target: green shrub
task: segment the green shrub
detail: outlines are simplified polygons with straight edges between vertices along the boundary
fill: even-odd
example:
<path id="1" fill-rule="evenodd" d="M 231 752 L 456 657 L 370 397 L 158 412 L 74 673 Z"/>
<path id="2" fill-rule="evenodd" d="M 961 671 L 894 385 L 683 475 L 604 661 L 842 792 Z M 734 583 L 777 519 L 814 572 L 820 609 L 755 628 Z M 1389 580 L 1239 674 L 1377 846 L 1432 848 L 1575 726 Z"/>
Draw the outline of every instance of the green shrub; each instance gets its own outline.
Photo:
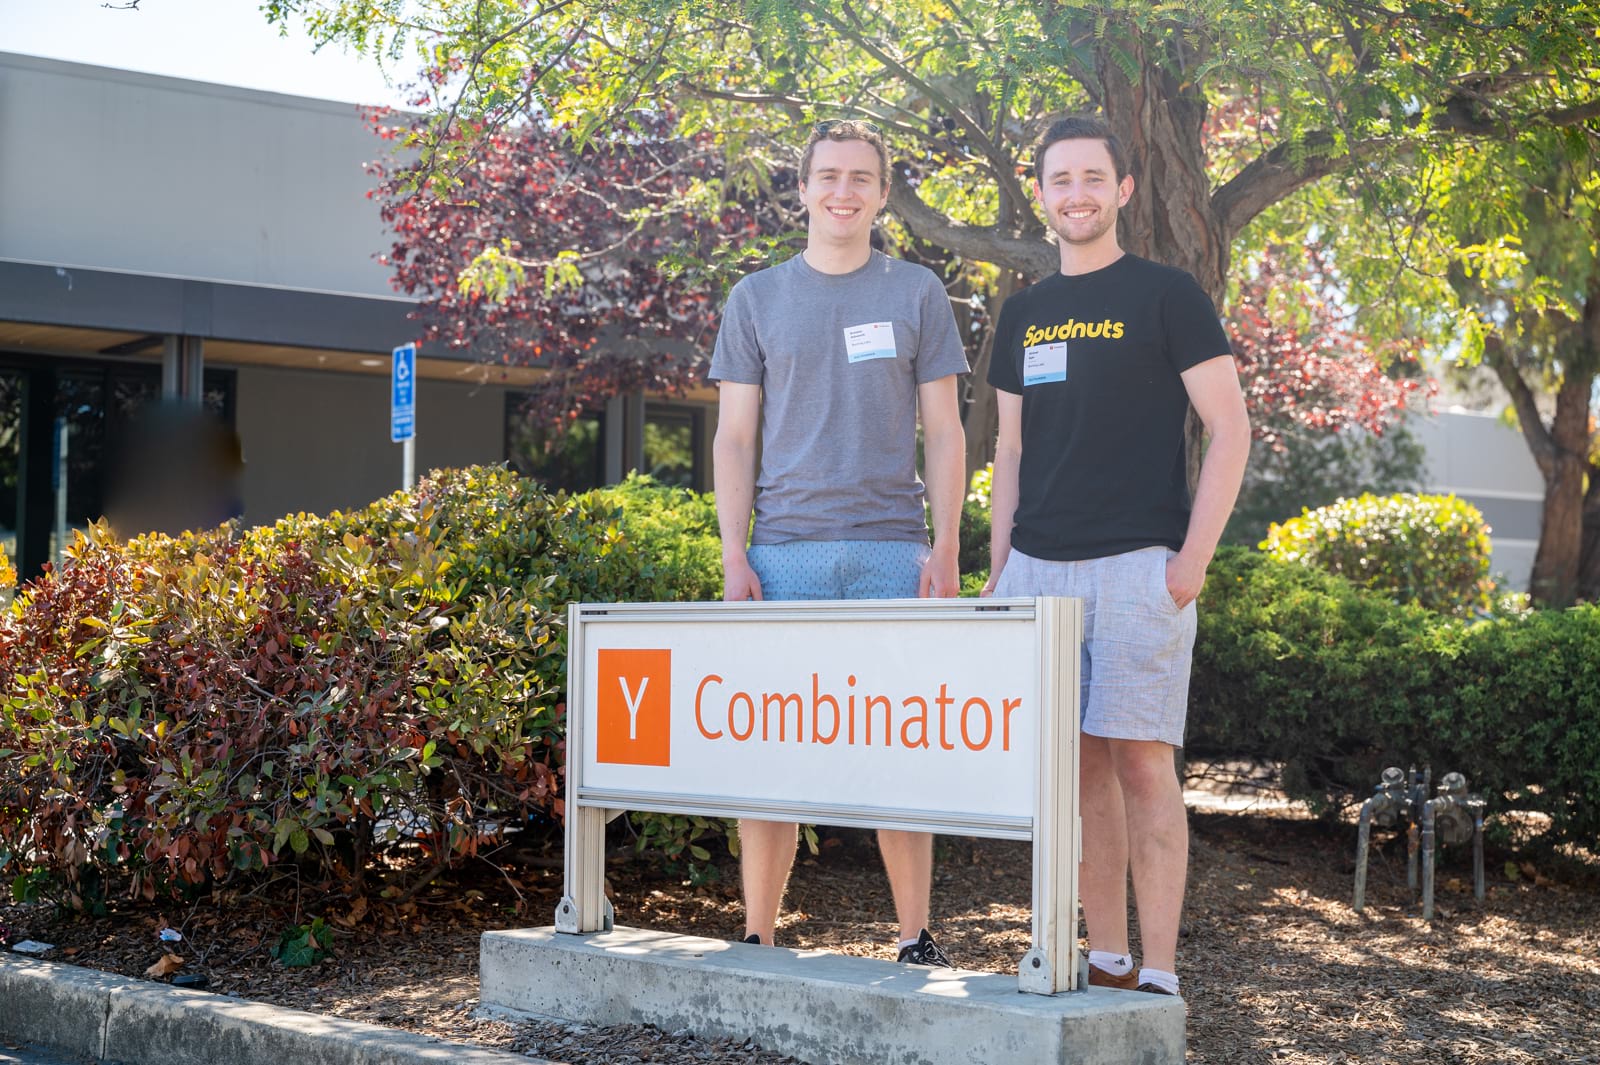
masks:
<path id="1" fill-rule="evenodd" d="M 620 529 L 626 548 L 608 556 L 603 598 L 622 602 L 719 601 L 722 593 L 721 544 L 713 495 L 659 485 L 647 477 L 632 475 L 622 484 L 596 489 L 584 497 L 597 512 L 608 509 L 620 515 Z M 603 590 L 597 586 L 591 590 L 598 597 Z"/>
<path id="2" fill-rule="evenodd" d="M 989 569 L 990 555 L 992 463 L 974 471 L 969 483 L 969 490 L 963 502 L 960 518 L 958 566 L 963 575 Z"/>
<path id="3" fill-rule="evenodd" d="M 1365 494 L 1354 499 L 1344 499 L 1271 526 L 1261 548 L 1278 560 L 1305 563 L 1406 603 L 1416 603 L 1433 610 L 1457 614 L 1489 609 L 1493 587 L 1489 577 L 1490 533 L 1479 510 L 1454 496 L 1400 494 L 1382 497 Z"/>
<path id="4" fill-rule="evenodd" d="M 147 897 L 293 865 L 298 879 L 356 891 L 377 851 L 417 846 L 436 863 L 474 854 L 489 831 L 560 813 L 564 747 L 565 605 L 573 601 L 711 598 L 719 580 L 714 512 L 709 499 L 639 481 L 581 496 L 552 495 L 503 468 L 445 471 L 357 511 L 291 516 L 269 527 L 117 542 L 102 525 L 77 540 L 63 564 L 23 589 L 0 623 L 0 869 L 38 864 L 52 873 L 67 903 L 93 908 L 116 876 Z"/>
<path id="5" fill-rule="evenodd" d="M 1592 846 L 1600 836 L 1600 654 L 1600 608 L 1528 612 L 1473 624 L 1386 600 L 1336 577 L 1244 549 L 1223 548 L 1214 560 L 1202 598 L 1191 686 L 1188 746 L 1193 753 L 1256 757 L 1282 763 L 1287 790 L 1321 809 L 1369 795 L 1385 765 L 1430 764 L 1437 774 L 1458 769 L 1490 800 L 1490 815 L 1514 808 L 1542 812 L 1551 818 L 1550 842 L 1576 840 Z"/>

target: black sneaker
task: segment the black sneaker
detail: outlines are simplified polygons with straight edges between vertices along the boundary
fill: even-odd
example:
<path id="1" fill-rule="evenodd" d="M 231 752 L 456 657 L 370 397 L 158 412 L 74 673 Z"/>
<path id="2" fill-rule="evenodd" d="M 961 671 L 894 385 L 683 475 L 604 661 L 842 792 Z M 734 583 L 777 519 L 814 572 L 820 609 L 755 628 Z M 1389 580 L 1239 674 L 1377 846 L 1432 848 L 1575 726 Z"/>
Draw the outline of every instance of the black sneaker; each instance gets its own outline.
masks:
<path id="1" fill-rule="evenodd" d="M 898 963 L 953 968 L 953 964 L 947 955 L 936 943 L 926 929 L 922 929 L 916 943 L 900 948 L 897 959 Z"/>
<path id="2" fill-rule="evenodd" d="M 762 942 L 758 933 L 751 933 L 740 942 L 745 944 L 758 945 L 762 945 Z"/>
<path id="3" fill-rule="evenodd" d="M 1176 993 L 1156 984 L 1147 982 L 1138 985 L 1136 989 L 1139 992 L 1162 995 L 1172 996 L 1176 997 Z"/>

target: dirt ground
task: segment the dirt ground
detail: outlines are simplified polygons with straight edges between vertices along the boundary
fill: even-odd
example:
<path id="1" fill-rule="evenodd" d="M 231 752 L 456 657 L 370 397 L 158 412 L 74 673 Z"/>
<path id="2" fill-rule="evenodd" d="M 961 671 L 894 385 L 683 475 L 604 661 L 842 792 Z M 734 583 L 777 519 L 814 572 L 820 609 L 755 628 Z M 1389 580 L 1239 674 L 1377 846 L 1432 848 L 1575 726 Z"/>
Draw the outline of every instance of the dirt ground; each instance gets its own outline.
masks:
<path id="1" fill-rule="evenodd" d="M 1179 964 L 1188 1008 L 1188 1061 L 1195 1063 L 1438 1063 L 1452 1065 L 1600 1062 L 1600 869 L 1579 859 L 1543 868 L 1490 852 L 1488 896 L 1481 904 L 1473 899 L 1468 849 L 1443 854 L 1439 871 L 1436 920 L 1422 923 L 1419 900 L 1407 889 L 1404 842 L 1379 835 L 1369 875 L 1366 913 L 1351 911 L 1355 829 L 1315 821 L 1278 804 L 1226 810 L 1202 797 L 1191 813 L 1191 874 Z M 642 1028 L 603 1029 L 476 1020 L 478 935 L 485 929 L 549 924 L 560 892 L 559 863 L 549 857 L 433 883 L 409 905 L 347 903 L 300 913 L 246 899 L 188 909 L 120 904 L 102 919 L 65 918 L 40 905 L 0 907 L 10 943 L 29 938 L 55 944 L 47 958 L 129 974 L 140 974 L 164 953 L 157 932 L 168 924 L 182 931 L 183 972 L 205 974 L 211 990 L 530 1053 L 573 1065 L 643 1062 L 782 1062 L 790 1060 L 747 1044 Z M 1028 945 L 1031 852 L 1026 844 L 977 840 L 940 840 L 933 900 L 936 934 L 959 966 L 1011 973 Z M 874 845 L 865 833 L 824 830 L 822 852 L 799 862 L 779 932 L 781 944 L 892 958 L 892 908 Z M 736 867 L 724 860 L 715 881 L 696 886 L 642 861 L 617 860 L 608 869 L 619 923 L 725 938 L 740 933 Z M 286 969 L 271 956 L 284 927 L 322 915 L 334 930 L 334 956 L 308 968 Z"/>

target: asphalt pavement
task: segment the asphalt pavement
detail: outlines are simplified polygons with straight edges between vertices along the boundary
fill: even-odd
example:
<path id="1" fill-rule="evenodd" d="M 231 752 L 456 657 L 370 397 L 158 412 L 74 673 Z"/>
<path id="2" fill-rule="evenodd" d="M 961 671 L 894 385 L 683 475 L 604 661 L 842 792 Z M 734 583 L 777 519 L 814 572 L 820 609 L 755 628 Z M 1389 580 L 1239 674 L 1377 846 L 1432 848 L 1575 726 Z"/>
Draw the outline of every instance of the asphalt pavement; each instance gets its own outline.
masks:
<path id="1" fill-rule="evenodd" d="M 85 1065 L 87 1059 L 68 1057 L 32 1048 L 26 1045 L 14 1046 L 0 1043 L 0 1065 Z"/>

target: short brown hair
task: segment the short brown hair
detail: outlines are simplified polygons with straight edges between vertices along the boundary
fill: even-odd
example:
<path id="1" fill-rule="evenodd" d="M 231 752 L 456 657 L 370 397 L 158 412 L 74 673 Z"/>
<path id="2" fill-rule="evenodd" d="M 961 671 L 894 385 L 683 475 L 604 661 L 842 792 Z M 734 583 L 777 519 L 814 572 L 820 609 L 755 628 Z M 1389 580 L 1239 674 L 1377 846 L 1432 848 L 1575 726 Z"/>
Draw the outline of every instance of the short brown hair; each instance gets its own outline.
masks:
<path id="1" fill-rule="evenodd" d="M 799 181 L 805 183 L 809 178 L 814 148 L 816 144 L 824 140 L 840 142 L 858 140 L 866 142 L 875 149 L 880 163 L 880 179 L 882 187 L 887 188 L 890 179 L 888 151 L 881 132 L 876 125 L 862 120 L 848 119 L 833 119 L 817 123 L 812 130 L 803 151 L 799 166 Z"/>
<path id="2" fill-rule="evenodd" d="M 1048 148 L 1059 142 L 1067 140 L 1088 139 L 1100 140 L 1106 145 L 1113 163 L 1116 181 L 1120 183 L 1130 172 L 1128 156 L 1120 141 L 1112 131 L 1108 123 L 1096 116 L 1070 116 L 1056 121 L 1043 133 L 1036 143 L 1034 157 L 1034 176 L 1036 181 L 1043 181 L 1043 161 Z"/>

